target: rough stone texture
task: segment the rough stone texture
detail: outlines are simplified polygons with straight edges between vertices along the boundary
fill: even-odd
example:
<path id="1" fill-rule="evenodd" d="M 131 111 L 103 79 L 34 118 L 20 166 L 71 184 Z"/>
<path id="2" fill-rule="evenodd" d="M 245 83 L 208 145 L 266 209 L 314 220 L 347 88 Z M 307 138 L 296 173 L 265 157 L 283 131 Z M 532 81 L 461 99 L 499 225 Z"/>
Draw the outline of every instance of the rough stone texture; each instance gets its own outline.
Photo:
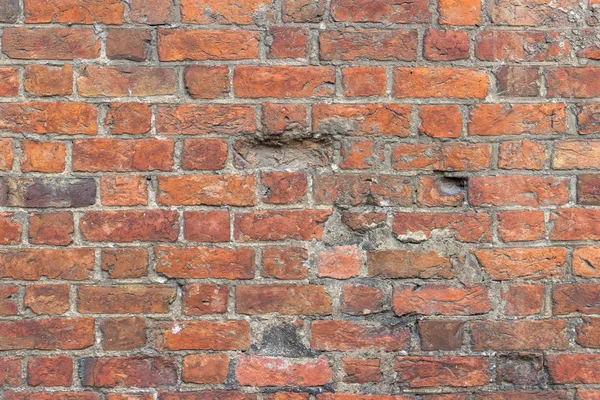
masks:
<path id="1" fill-rule="evenodd" d="M 9 400 L 590 400 L 600 399 L 600 39 L 600 0 L 0 0 L 0 399 Z"/>

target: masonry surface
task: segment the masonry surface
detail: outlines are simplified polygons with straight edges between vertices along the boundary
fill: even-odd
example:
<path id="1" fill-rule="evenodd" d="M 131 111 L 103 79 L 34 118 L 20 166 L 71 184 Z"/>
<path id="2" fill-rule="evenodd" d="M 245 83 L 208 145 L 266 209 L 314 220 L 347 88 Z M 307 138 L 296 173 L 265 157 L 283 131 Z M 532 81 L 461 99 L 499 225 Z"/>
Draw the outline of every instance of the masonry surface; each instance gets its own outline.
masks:
<path id="1" fill-rule="evenodd" d="M 7 400 L 600 400 L 600 107 L 600 0 L 461 0 L 0 0 L 0 399 Z"/>

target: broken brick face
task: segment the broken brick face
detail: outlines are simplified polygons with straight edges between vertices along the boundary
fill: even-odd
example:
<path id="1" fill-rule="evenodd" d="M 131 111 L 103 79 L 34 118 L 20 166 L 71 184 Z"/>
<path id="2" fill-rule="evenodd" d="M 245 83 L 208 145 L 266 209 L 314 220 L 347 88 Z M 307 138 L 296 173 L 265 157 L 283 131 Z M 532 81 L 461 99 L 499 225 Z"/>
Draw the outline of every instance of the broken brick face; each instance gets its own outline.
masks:
<path id="1" fill-rule="evenodd" d="M 0 0 L 0 398 L 11 400 L 598 400 L 600 388 L 600 0 Z"/>

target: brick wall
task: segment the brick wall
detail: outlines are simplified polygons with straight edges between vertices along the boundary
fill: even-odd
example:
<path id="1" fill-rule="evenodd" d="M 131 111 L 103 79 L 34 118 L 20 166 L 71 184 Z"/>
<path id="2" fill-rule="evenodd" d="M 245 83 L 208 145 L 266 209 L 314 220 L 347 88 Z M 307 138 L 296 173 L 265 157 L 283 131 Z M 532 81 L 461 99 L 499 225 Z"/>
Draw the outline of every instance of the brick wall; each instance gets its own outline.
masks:
<path id="1" fill-rule="evenodd" d="M 0 398 L 9 400 L 600 400 L 600 173 L 600 2 L 594 0 L 349 0 L 0 0 Z"/>

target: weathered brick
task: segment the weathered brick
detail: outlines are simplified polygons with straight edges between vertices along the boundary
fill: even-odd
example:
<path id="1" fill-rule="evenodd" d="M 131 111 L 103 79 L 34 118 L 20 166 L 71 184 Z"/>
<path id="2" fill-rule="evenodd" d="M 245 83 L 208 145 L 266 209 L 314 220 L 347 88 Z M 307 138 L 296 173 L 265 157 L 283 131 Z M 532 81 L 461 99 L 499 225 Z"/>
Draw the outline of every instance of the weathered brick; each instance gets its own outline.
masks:
<path id="1" fill-rule="evenodd" d="M 325 291 L 324 286 L 312 285 L 299 286 L 285 285 L 254 285 L 250 286 L 240 286 L 236 287 L 236 312 L 240 314 L 255 315 L 259 314 L 278 313 L 284 315 L 329 315 L 332 311 L 332 305 L 330 296 Z"/>
<path id="2" fill-rule="evenodd" d="M 256 117 L 255 108 L 248 106 L 222 106 L 204 105 L 187 104 L 178 106 L 172 105 L 159 105 L 156 124 L 158 133 L 170 135 L 189 135 L 218 134 L 249 134 L 255 132 L 255 123 Z"/>
<path id="3" fill-rule="evenodd" d="M 566 321 L 545 320 L 541 321 L 519 320 L 521 321 L 495 321 L 473 322 L 471 328 L 474 350 L 479 351 L 496 350 L 513 351 L 536 350 L 544 350 L 553 349 L 564 350 L 568 348 L 568 340 L 565 334 L 566 326 Z"/>
<path id="4" fill-rule="evenodd" d="M 173 167 L 173 161 L 174 141 L 167 139 L 152 139 L 130 140 L 108 139 L 91 139 L 89 140 L 76 140 L 73 145 L 73 170 L 78 171 L 92 172 L 107 171 L 123 172 L 140 171 L 170 171 Z"/>
<path id="5" fill-rule="evenodd" d="M 335 82 L 335 70 L 330 67 L 306 67 L 284 66 L 239 66 L 235 68 L 233 85 L 237 97 L 242 98 L 288 98 L 321 97 L 332 96 Z"/>
<path id="6" fill-rule="evenodd" d="M 131 350 L 143 347 L 146 343 L 146 324 L 143 317 L 125 317 L 121 318 L 115 318 L 103 319 L 99 325 L 102 336 L 102 346 L 104 350 Z"/>
<path id="7" fill-rule="evenodd" d="M 582 318 L 583 324 L 576 327 L 577 336 L 576 340 L 579 345 L 586 348 L 600 348 L 600 335 L 598 334 L 600 326 L 600 319 L 586 317 Z"/>
<path id="8" fill-rule="evenodd" d="M 386 31 L 362 30 L 360 31 L 325 31 L 320 34 L 319 41 L 320 57 L 324 60 L 344 60 L 349 61 L 357 59 L 364 59 L 382 61 L 415 61 L 417 56 L 417 31 L 402 31 L 398 30 L 392 31 Z"/>
<path id="9" fill-rule="evenodd" d="M 516 104 L 512 105 L 500 104 L 479 104 L 474 107 L 471 113 L 471 117 L 468 128 L 470 135 L 477 136 L 518 135 L 524 134 L 543 135 L 561 134 L 566 133 L 566 116 L 564 104 Z"/>
<path id="10" fill-rule="evenodd" d="M 142 24 L 155 25 L 168 24 L 176 21 L 175 14 L 178 13 L 173 0 L 130 0 L 130 18 L 133 22 Z"/>
<path id="11" fill-rule="evenodd" d="M 479 33 L 476 39 L 476 49 L 475 54 L 478 59 L 486 61 L 528 62 L 553 61 L 560 61 L 568 59 L 571 49 L 568 41 L 561 34 L 554 32 L 534 32 L 504 31 L 493 30 L 489 31 L 483 31 Z"/>
<path id="12" fill-rule="evenodd" d="M 32 358 L 28 360 L 27 367 L 27 380 L 29 385 L 34 386 L 38 386 L 42 385 L 46 387 L 59 386 L 71 386 L 72 382 L 73 366 L 73 362 L 71 358 L 66 356 L 57 356 L 59 357 L 37 358 Z"/>
<path id="13" fill-rule="evenodd" d="M 398 383 L 414 388 L 441 386 L 460 387 L 465 387 L 480 386 L 488 384 L 490 378 L 489 373 L 490 362 L 486 359 L 481 357 L 461 357 L 455 356 L 433 357 L 405 356 L 398 356 L 394 367 L 398 375 Z"/>
<path id="14" fill-rule="evenodd" d="M 305 105 L 293 104 L 285 104 L 263 103 L 261 121 L 263 128 L 268 135 L 281 135 L 287 132 L 291 132 L 306 129 L 307 125 L 307 111 Z"/>
<path id="15" fill-rule="evenodd" d="M 25 23 L 37 24 L 48 23 L 79 24 L 91 24 L 95 23 L 110 24 L 121 24 L 123 21 L 124 5 L 118 0 L 53 0 L 49 1 L 43 0 L 27 0 L 24 10 L 25 14 Z"/>
<path id="16" fill-rule="evenodd" d="M 69 63 L 60 67 L 56 66 L 32 65 L 27 66 L 25 70 L 24 83 L 24 89 L 29 93 L 39 96 L 62 96 L 71 94 L 73 86 L 73 68 Z"/>
<path id="17" fill-rule="evenodd" d="M 380 361 L 377 359 L 354 359 L 344 358 L 342 361 L 345 375 L 342 382 L 349 383 L 357 383 L 361 384 L 373 382 L 379 382 L 381 378 L 380 365 Z"/>
<path id="18" fill-rule="evenodd" d="M 66 164 L 66 147 L 64 143 L 58 142 L 43 142 L 25 141 L 21 143 L 22 154 L 21 163 L 21 171 L 26 172 L 58 173 L 64 171 Z"/>
<path id="19" fill-rule="evenodd" d="M 262 198 L 262 202 L 273 204 L 285 204 L 301 202 L 306 195 L 308 182 L 306 174 L 301 172 L 266 172 L 261 175 L 261 182 L 265 189 L 265 194 Z"/>
<path id="20" fill-rule="evenodd" d="M 156 272 L 172 278 L 196 278 L 203 279 L 207 278 L 228 279 L 251 279 L 254 275 L 255 262 L 254 249 L 235 249 L 200 247 L 177 247 L 155 246 Z"/>
<path id="21" fill-rule="evenodd" d="M 299 361 L 288 359 L 279 359 L 270 357 L 252 356 L 242 356 L 238 361 L 236 369 L 236 378 L 241 386 L 321 386 L 330 382 L 334 373 L 328 365 L 328 359 L 325 357 L 320 357 L 313 361 Z"/>
<path id="22" fill-rule="evenodd" d="M 22 226 L 15 217 L 15 215 L 11 213 L 0 213 L 0 244 L 6 245 L 13 244 L 17 244 L 21 242 Z"/>
<path id="23" fill-rule="evenodd" d="M 317 22 L 321 21 L 325 12 L 326 4 L 325 0 L 283 0 L 282 18 L 284 22 Z"/>
<path id="24" fill-rule="evenodd" d="M 219 206 L 223 205 L 238 206 L 251 206 L 255 204 L 256 200 L 255 190 L 256 186 L 256 177 L 252 175 L 190 175 L 186 176 L 160 177 L 158 183 L 157 202 L 162 205 L 204 205 Z"/>
<path id="25" fill-rule="evenodd" d="M 419 178 L 417 186 L 417 201 L 420 206 L 431 207 L 459 207 L 464 203 L 465 197 L 465 189 L 463 186 L 463 182 L 441 177 L 423 176 Z"/>
<path id="26" fill-rule="evenodd" d="M 498 167 L 502 169 L 515 169 L 538 170 L 543 170 L 546 160 L 546 149 L 544 144 L 527 140 L 521 141 L 502 142 L 499 147 L 498 160 Z"/>
<path id="27" fill-rule="evenodd" d="M 21 360 L 17 358 L 0 358 L 0 384 L 4 387 L 15 387 L 21 385 Z M 10 396 L 10 393 L 6 393 L 6 396 Z"/>
<path id="28" fill-rule="evenodd" d="M 86 97 L 102 96 L 109 97 L 138 96 L 154 96 L 175 94 L 176 88 L 174 71 L 166 68 L 150 67 L 138 67 L 130 68 L 103 66 L 85 66 L 80 69 L 79 76 L 76 81 L 79 95 Z"/>
<path id="29" fill-rule="evenodd" d="M 490 216 L 484 213 L 466 213 L 462 214 L 448 213 L 421 213 L 417 214 L 407 213 L 399 213 L 394 215 L 393 230 L 400 240 L 409 239 L 421 241 L 428 240 L 431 236 L 433 232 L 442 232 L 450 234 L 457 240 L 465 242 L 489 242 L 491 237 L 491 226 L 492 222 Z"/>
<path id="30" fill-rule="evenodd" d="M 213 211 L 209 212 L 184 212 L 184 219 L 185 223 L 184 228 L 184 235 L 187 240 L 195 242 L 228 242 L 230 238 L 230 214 L 226 211 Z"/>
<path id="31" fill-rule="evenodd" d="M 242 2 L 234 0 L 207 0 L 200 2 L 193 0 L 182 0 L 181 4 L 182 22 L 193 24 L 229 24 L 246 25 L 255 23 L 262 19 L 272 19 L 272 12 L 270 9 L 272 0 L 246 0 Z"/>
<path id="32" fill-rule="evenodd" d="M 227 312 L 227 306 L 228 302 L 229 290 L 227 286 L 219 286 L 211 284 L 188 284 L 183 287 L 183 311 L 185 315 L 193 315 L 222 314 Z"/>
<path id="33" fill-rule="evenodd" d="M 557 248 L 531 249 L 521 248 L 511 248 L 513 249 L 475 250 L 473 252 L 485 271 L 495 280 L 511 280 L 519 278 L 528 280 L 549 279 L 557 279 L 564 276 L 564 267 L 567 260 L 567 249 Z"/>
<path id="34" fill-rule="evenodd" d="M 201 98 L 208 99 L 226 97 L 230 91 L 229 70 L 228 66 L 190 66 L 185 69 L 184 79 L 185 81 L 185 86 L 188 93 L 192 98 Z"/>
<path id="35" fill-rule="evenodd" d="M 565 204 L 568 200 L 568 182 L 563 179 L 551 177 L 537 177 L 513 175 L 514 176 L 474 177 L 469 179 L 468 188 L 468 199 L 470 204 L 476 206 L 517 206 L 536 207 Z M 506 187 L 511 187 L 510 193 L 506 192 Z"/>
<path id="36" fill-rule="evenodd" d="M 306 28 L 284 27 L 272 27 L 268 29 L 271 40 L 268 52 L 268 57 L 272 59 L 305 58 L 307 58 L 309 53 L 309 32 Z"/>
<path id="37" fill-rule="evenodd" d="M 581 240 L 596 240 L 600 239 L 600 226 L 597 224 L 600 219 L 600 210 L 566 208 L 552 212 L 550 218 L 551 225 L 550 236 L 550 240 L 564 240 L 568 241 Z"/>
<path id="38" fill-rule="evenodd" d="M 398 176 L 388 176 L 382 175 L 376 176 L 351 174 L 353 175 L 322 175 L 314 177 L 314 192 L 315 202 L 319 204 L 348 206 L 369 205 L 388 206 L 409 206 L 412 202 L 412 183 L 409 179 Z"/>
<path id="39" fill-rule="evenodd" d="M 106 175 L 101 177 L 101 200 L 103 205 L 110 206 L 123 206 L 148 205 L 147 179 L 139 175 L 128 176 L 118 175 Z"/>
<path id="40" fill-rule="evenodd" d="M 577 284 L 564 284 L 556 285 L 553 289 L 552 302 L 554 315 L 561 315 L 574 313 L 589 314 L 597 314 L 600 309 L 600 285 L 591 283 L 581 283 Z"/>
<path id="41" fill-rule="evenodd" d="M 75 350 L 86 349 L 94 344 L 94 320 L 90 318 L 51 318 L 49 319 L 31 319 L 15 321 L 4 321 L 0 322 L 0 350 Z"/>
<path id="42" fill-rule="evenodd" d="M 182 378 L 184 382 L 200 384 L 215 384 L 224 383 L 227 377 L 228 371 L 228 359 L 227 355 L 219 354 L 193 354 L 185 357 L 183 361 Z"/>
<path id="43" fill-rule="evenodd" d="M 307 265 L 308 257 L 308 253 L 306 249 L 301 247 L 263 247 L 262 260 L 263 264 L 262 271 L 262 276 L 266 278 L 272 278 L 286 280 L 305 279 L 308 275 L 308 269 Z"/>
<path id="44" fill-rule="evenodd" d="M 546 356 L 548 370 L 553 383 L 558 384 L 597 384 L 600 380 L 600 357 L 595 354 L 554 354 Z"/>
<path id="45" fill-rule="evenodd" d="M 94 393 L 88 392 L 37 392 L 33 393 L 19 392 L 5 392 L 5 400 L 100 400 L 99 395 Z"/>
<path id="46" fill-rule="evenodd" d="M 30 214 L 29 218 L 29 226 L 28 235 L 30 244 L 46 244 L 58 246 L 66 246 L 72 243 L 72 235 L 74 232 L 74 223 L 73 214 L 68 212 L 59 212 L 55 213 Z"/>
<path id="47" fill-rule="evenodd" d="M 383 310 L 384 302 L 384 295 L 382 290 L 378 288 L 366 285 L 356 284 L 347 284 L 342 287 L 342 291 L 340 299 L 341 303 L 340 307 L 342 312 L 349 315 L 366 315 L 380 312 Z"/>
<path id="48" fill-rule="evenodd" d="M 434 351 L 443 350 L 447 351 L 458 350 L 462 347 L 463 343 L 464 329 L 464 322 L 451 320 L 421 320 L 418 324 L 418 330 L 420 339 L 421 349 L 427 351 Z"/>
<path id="49" fill-rule="evenodd" d="M 373 141 L 364 140 L 366 141 L 352 141 L 342 143 L 341 153 L 342 161 L 339 165 L 341 169 L 374 169 L 380 167 L 385 160 L 384 147 L 380 144 Z"/>
<path id="50" fill-rule="evenodd" d="M 487 144 L 478 144 L 462 143 L 458 144 L 450 143 L 434 143 L 432 144 L 399 144 L 394 147 L 392 153 L 392 167 L 397 170 L 424 170 L 447 171 L 479 171 L 489 168 L 491 161 L 491 147 Z"/>
<path id="51" fill-rule="evenodd" d="M 337 351 L 371 350 L 398 351 L 407 349 L 410 336 L 408 329 L 401 324 L 393 325 L 374 325 L 361 322 L 327 320 L 325 321 L 314 321 L 311 326 L 311 347 L 316 350 Z"/>
<path id="52" fill-rule="evenodd" d="M 317 255 L 317 261 L 316 265 L 317 269 L 317 275 L 320 277 L 324 277 L 338 279 L 348 279 L 359 275 L 362 264 L 361 254 L 358 248 L 354 246 L 338 246 L 326 251 L 319 252 Z"/>
<path id="53" fill-rule="evenodd" d="M 394 312 L 399 316 L 413 314 L 454 316 L 483 314 L 492 310 L 492 305 L 488 295 L 488 291 L 486 287 L 482 285 L 474 285 L 459 287 L 452 286 L 448 284 L 426 284 L 421 286 L 411 286 L 405 285 L 396 287 L 393 294 L 392 305 Z"/>
<path id="54" fill-rule="evenodd" d="M 81 286 L 78 290 L 78 310 L 80 313 L 99 314 L 120 314 L 165 313 L 169 312 L 171 303 L 175 300 L 176 290 L 174 287 L 162 286 L 152 286 L 130 285 L 128 286 Z"/>
<path id="55" fill-rule="evenodd" d="M 5 23 L 16 23 L 18 19 L 20 10 L 20 5 L 18 0 L 7 0 L 3 2 L 3 6 L 0 10 L 0 22 Z"/>
<path id="56" fill-rule="evenodd" d="M 0 139 L 0 171 L 8 171 L 13 168 L 14 158 L 14 143 L 12 139 Z"/>
<path id="57" fill-rule="evenodd" d="M 538 1 L 524 3 L 517 0 L 490 0 L 488 8 L 492 22 L 497 25 L 522 26 L 542 26 L 549 25 L 553 26 L 558 25 L 570 25 L 570 21 L 569 15 L 574 12 L 577 6 L 577 2 L 573 0 L 562 0 L 556 5 Z"/>
<path id="58" fill-rule="evenodd" d="M 18 287 L 14 286 L 0 286 L 0 315 L 6 316 L 18 314 L 18 308 L 17 303 L 15 298 L 18 292 Z"/>
<path id="59" fill-rule="evenodd" d="M 91 59 L 96 58 L 100 56 L 100 39 L 96 37 L 92 29 L 80 28 L 40 28 L 10 27 L 3 30 L 2 45 L 2 50 L 8 57 L 16 59 L 28 59 L 35 60 L 54 59 L 58 60 Z"/>
<path id="60" fill-rule="evenodd" d="M 250 346 L 250 330 L 248 322 L 241 320 L 230 320 L 225 322 L 211 321 L 191 321 L 168 323 L 162 334 L 162 344 L 166 349 L 173 350 L 214 350 L 218 351 L 239 350 L 247 350 Z"/>
<path id="61" fill-rule="evenodd" d="M 184 144 L 181 162 L 183 168 L 187 170 L 218 170 L 224 168 L 228 157 L 228 146 L 226 141 L 219 139 L 186 139 Z"/>
<path id="62" fill-rule="evenodd" d="M 548 97 L 554 97 L 577 98 L 591 98 L 600 96 L 600 83 L 598 83 L 598 76 L 600 76 L 600 68 L 594 67 L 586 67 L 584 68 L 550 68 L 547 73 L 548 91 Z"/>
<path id="63" fill-rule="evenodd" d="M 234 224 L 234 233 L 236 240 L 243 241 L 252 241 L 301 240 L 308 241 L 314 239 L 321 239 L 323 232 L 323 225 L 332 212 L 329 210 L 285 210 L 281 211 L 259 211 L 248 213 L 240 213 L 236 214 Z"/>
<path id="64" fill-rule="evenodd" d="M 152 111 L 150 105 L 142 103 L 110 103 L 109 108 L 104 127 L 108 130 L 110 134 L 117 135 L 127 134 L 130 135 L 138 135 L 148 133 L 151 129 L 151 125 Z"/>
<path id="65" fill-rule="evenodd" d="M 122 248 L 120 249 L 103 249 L 101 255 L 101 267 L 103 271 L 106 271 L 110 279 L 117 279 L 138 278 L 146 276 L 147 272 L 149 259 L 147 250 L 143 249 L 129 248 Z"/>
<path id="66" fill-rule="evenodd" d="M 57 284 L 58 285 L 39 284 L 37 285 L 27 285 L 24 300 L 24 306 L 29 309 L 34 313 L 40 315 L 60 315 L 66 313 L 70 307 L 70 290 L 69 285 Z"/>
<path id="67" fill-rule="evenodd" d="M 217 60 L 222 61 L 252 59 L 258 58 L 259 33 L 255 32 L 236 30 L 219 31 L 207 30 L 175 30 L 159 29 L 158 34 L 158 56 L 161 61 L 179 61 L 192 60 L 196 61 L 211 60 Z"/>
<path id="68" fill-rule="evenodd" d="M 459 108 L 456 106 L 430 106 L 427 105 L 419 107 L 419 116 L 420 120 L 419 133 L 435 138 L 457 138 L 461 136 L 463 123 Z"/>
<path id="69" fill-rule="evenodd" d="M 438 7 L 439 17 L 438 22 L 443 25 L 455 25 L 462 26 L 479 25 L 481 22 L 481 16 L 482 0 L 469 0 L 465 1 L 457 0 L 440 0 Z"/>
<path id="70" fill-rule="evenodd" d="M 586 278 L 595 278 L 600 277 L 600 248 L 591 246 L 587 247 L 578 247 L 573 251 L 572 260 L 572 269 L 574 275 Z"/>
<path id="71" fill-rule="evenodd" d="M 50 279 L 73 280 L 85 280 L 90 278 L 94 263 L 95 257 L 93 249 L 85 248 L 79 249 L 23 249 L 5 250 L 0 253 L 0 278 L 19 280 L 26 280 L 30 281 L 39 280 L 43 277 Z"/>
<path id="72" fill-rule="evenodd" d="M 386 73 L 385 69 L 381 67 L 360 66 L 358 67 L 349 67 L 342 69 L 342 93 L 348 97 L 357 97 L 380 96 L 384 95 L 386 91 Z"/>
<path id="73" fill-rule="evenodd" d="M 77 135 L 75 134 L 96 135 L 96 128 L 97 110 L 92 104 L 56 102 L 55 103 L 45 102 L 32 102 L 30 103 L 3 103 L 0 107 L 0 129 L 16 133 L 57 134 Z"/>
<path id="74" fill-rule="evenodd" d="M 508 211 L 498 214 L 498 235 L 502 241 L 506 242 L 527 241 L 542 240 L 545 236 L 545 226 L 544 213 L 541 211 Z"/>
<path id="75" fill-rule="evenodd" d="M 108 59 L 129 60 L 139 62 L 148 60 L 151 55 L 151 34 L 149 30 L 127 29 L 109 29 L 106 44 L 106 51 Z"/>
<path id="76" fill-rule="evenodd" d="M 384 0 L 332 0 L 331 9 L 332 16 L 335 21 L 356 22 L 379 22 L 403 24 L 408 23 L 428 23 L 431 19 L 431 14 L 429 10 L 427 1 L 421 0 L 412 2 L 401 0 L 391 2 Z"/>
<path id="77" fill-rule="evenodd" d="M 346 134 L 356 136 L 369 136 L 373 135 L 382 136 L 408 136 L 409 132 L 410 116 L 410 107 L 405 105 L 387 104 L 354 105 L 322 104 L 318 104 L 313 107 L 313 131 L 318 132 L 334 134 Z"/>
<path id="78" fill-rule="evenodd" d="M 130 210 L 126 211 L 102 211 L 85 213 L 80 220 L 79 227 L 84 240 L 95 242 L 111 241 L 116 242 L 151 241 L 162 242 L 172 242 L 177 239 L 179 231 L 179 214 L 175 211 L 151 210 Z"/>
<path id="79" fill-rule="evenodd" d="M 488 92 L 489 79 L 487 74 L 484 70 L 474 69 L 457 69 L 438 67 L 422 67 L 412 68 L 400 67 L 393 70 L 393 96 L 399 98 L 441 98 L 446 97 L 462 99 L 482 99 L 486 97 Z"/>
<path id="80" fill-rule="evenodd" d="M 538 68 L 529 67 L 502 66 L 495 74 L 497 85 L 497 91 L 501 96 L 536 97 L 540 94 L 540 87 L 541 76 Z"/>
<path id="81" fill-rule="evenodd" d="M 174 385 L 177 381 L 177 369 L 174 360 L 169 358 L 153 357 L 143 357 L 115 357 L 93 358 L 84 358 L 79 360 L 81 380 L 83 386 L 102 388 L 127 387 L 158 387 L 170 385 Z"/>
<path id="82" fill-rule="evenodd" d="M 449 257 L 443 256 L 435 251 L 407 250 L 379 250 L 367 252 L 367 263 L 369 276 L 383 278 L 419 278 L 423 279 L 440 278 L 449 279 L 453 277 L 452 265 Z"/>

